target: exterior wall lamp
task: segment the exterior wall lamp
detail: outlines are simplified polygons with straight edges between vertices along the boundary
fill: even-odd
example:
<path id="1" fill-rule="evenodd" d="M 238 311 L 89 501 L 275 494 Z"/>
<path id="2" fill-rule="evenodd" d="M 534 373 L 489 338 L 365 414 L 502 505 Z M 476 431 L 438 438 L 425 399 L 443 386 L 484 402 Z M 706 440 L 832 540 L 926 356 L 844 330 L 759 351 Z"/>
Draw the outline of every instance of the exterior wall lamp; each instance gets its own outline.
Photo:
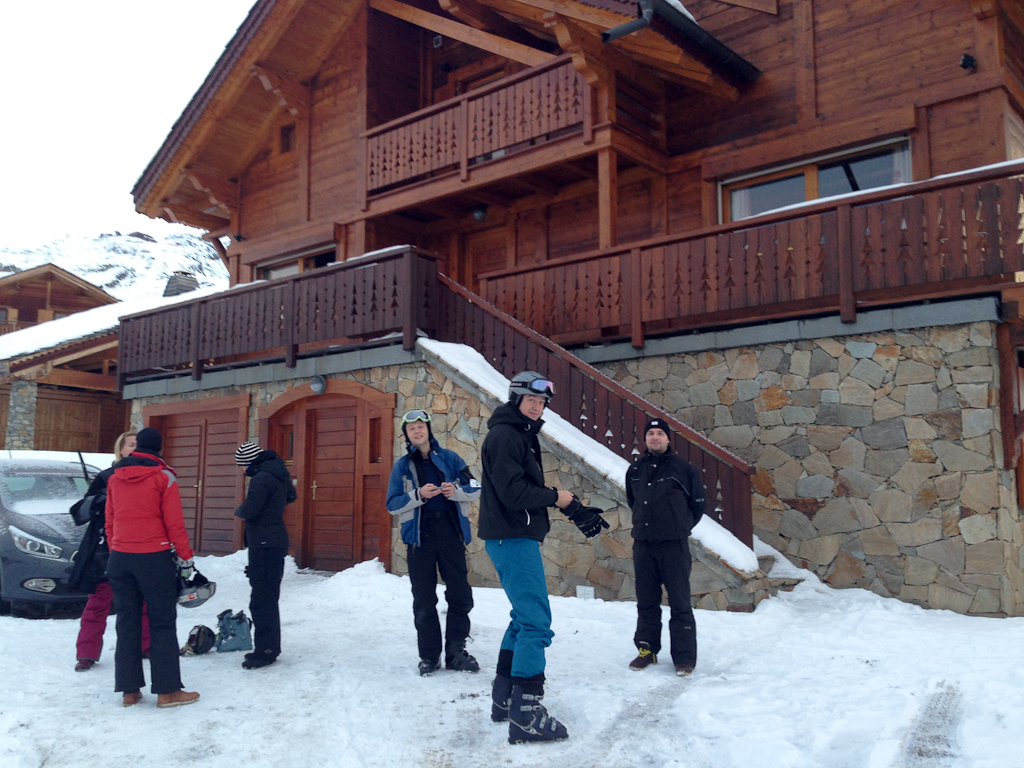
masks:
<path id="1" fill-rule="evenodd" d="M 326 390 L 326 385 L 327 383 L 325 377 L 321 375 L 315 375 L 310 382 L 310 387 L 314 394 L 319 395 L 323 394 Z"/>

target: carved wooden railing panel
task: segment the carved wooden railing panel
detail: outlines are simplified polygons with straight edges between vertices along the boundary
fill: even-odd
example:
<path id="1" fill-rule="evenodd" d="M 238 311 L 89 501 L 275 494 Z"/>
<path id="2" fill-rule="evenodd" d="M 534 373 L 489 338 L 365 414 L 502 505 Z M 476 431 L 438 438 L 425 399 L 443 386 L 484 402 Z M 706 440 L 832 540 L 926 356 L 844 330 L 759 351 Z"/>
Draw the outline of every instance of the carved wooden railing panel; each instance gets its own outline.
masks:
<path id="1" fill-rule="evenodd" d="M 589 85 L 573 67 L 569 56 L 562 56 L 479 89 L 365 131 L 360 138 L 363 146 L 365 188 L 359 189 L 362 196 L 444 172 L 459 170 L 463 178 L 467 178 L 469 166 L 492 159 L 493 154 L 500 151 L 510 152 L 539 139 L 560 135 L 578 126 L 581 131 L 589 116 Z"/>
<path id="2" fill-rule="evenodd" d="M 508 378 L 524 370 L 542 371 L 555 385 L 557 393 L 550 408 L 585 434 L 631 462 L 643 449 L 643 427 L 648 419 L 655 416 L 666 420 L 673 427 L 673 448 L 702 472 L 709 499 L 709 513 L 750 547 L 753 541 L 750 474 L 751 466 L 669 414 L 664 412 L 551 341 L 532 330 L 445 276 L 439 275 L 441 287 L 437 309 L 436 336 L 438 340 L 468 345 L 482 354 L 489 364 Z"/>
<path id="3" fill-rule="evenodd" d="M 301 346 L 331 341 L 353 344 L 400 330 L 407 348 L 413 348 L 417 327 L 431 331 L 436 289 L 436 256 L 406 247 L 278 280 L 261 283 L 168 307 L 121 318 L 119 345 L 119 369 L 122 379 L 190 369 L 194 378 L 200 378 L 204 367 L 240 358 L 257 362 L 261 355 L 283 352 L 286 363 L 293 367 Z"/>
<path id="4" fill-rule="evenodd" d="M 541 333 L 567 342 L 591 342 L 628 335 L 641 347 L 645 333 L 790 317 L 839 310 L 846 321 L 854 320 L 857 307 L 986 291 L 1015 279 L 1013 273 L 1024 270 L 1024 194 L 1021 164 L 950 179 L 936 180 L 771 215 L 680 236 L 668 237 L 484 275 L 480 292 L 489 301 Z"/>

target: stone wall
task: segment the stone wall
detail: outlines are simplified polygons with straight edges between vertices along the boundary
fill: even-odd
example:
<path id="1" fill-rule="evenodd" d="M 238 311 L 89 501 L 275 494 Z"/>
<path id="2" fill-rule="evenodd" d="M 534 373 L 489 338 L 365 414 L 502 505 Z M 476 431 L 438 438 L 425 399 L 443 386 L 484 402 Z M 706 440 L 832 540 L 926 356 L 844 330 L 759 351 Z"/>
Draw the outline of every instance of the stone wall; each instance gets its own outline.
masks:
<path id="1" fill-rule="evenodd" d="M 14 380 L 11 384 L 9 403 L 6 435 L 4 447 L 13 450 L 33 450 L 35 446 L 35 432 L 36 410 L 38 387 L 36 383 L 31 381 Z"/>
<path id="2" fill-rule="evenodd" d="M 551 509 L 552 529 L 541 550 L 550 594 L 573 595 L 578 585 L 594 586 L 596 596 L 606 599 L 635 599 L 632 561 L 631 516 L 621 487 L 609 481 L 563 447 L 542 437 L 546 483 L 575 491 L 587 504 L 601 508 L 611 528 L 589 542 L 573 524 Z M 416 362 L 356 370 L 330 376 L 357 381 L 378 390 L 396 395 L 394 459 L 404 455 L 400 418 L 407 410 L 422 408 L 432 411 L 432 430 L 441 445 L 460 454 L 476 477 L 481 477 L 480 452 L 486 432 L 486 422 L 499 402 L 429 352 Z M 795 582 L 768 578 L 771 562 L 765 561 L 762 569 L 750 574 L 738 573 L 691 539 L 694 558 L 693 603 L 706 609 L 751 610 L 759 601 Z M 258 428 L 257 409 L 293 386 L 307 383 L 305 377 L 287 380 L 133 399 L 132 424 L 141 425 L 143 405 L 243 394 L 251 395 L 249 436 L 256 441 Z M 478 508 L 474 503 L 470 516 L 474 537 L 467 550 L 471 584 L 480 587 L 499 587 L 498 579 L 481 540 L 476 538 Z M 407 574 L 406 547 L 400 540 L 396 518 L 392 528 L 392 572 Z"/>
<path id="3" fill-rule="evenodd" d="M 1003 470 L 999 416 L 998 364 L 993 323 L 984 322 L 913 330 L 778 343 L 690 354 L 664 355 L 597 365 L 607 374 L 754 464 L 754 523 L 756 536 L 837 587 L 859 587 L 924 606 L 990 616 L 1024 615 L 1024 526 L 1017 508 L 1014 473 Z"/>

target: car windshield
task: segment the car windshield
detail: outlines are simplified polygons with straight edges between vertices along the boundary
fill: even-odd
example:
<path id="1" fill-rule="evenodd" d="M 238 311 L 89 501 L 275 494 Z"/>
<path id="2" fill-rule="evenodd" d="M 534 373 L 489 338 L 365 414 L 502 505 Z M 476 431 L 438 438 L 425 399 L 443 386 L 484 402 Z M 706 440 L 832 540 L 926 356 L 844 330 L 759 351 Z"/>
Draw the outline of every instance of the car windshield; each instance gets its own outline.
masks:
<path id="1" fill-rule="evenodd" d="M 86 480 L 81 476 L 75 476 L 67 474 L 37 471 L 26 471 L 0 477 L 0 498 L 7 509 L 21 515 L 38 515 L 67 513 L 70 505 L 83 497 L 88 487 Z"/>

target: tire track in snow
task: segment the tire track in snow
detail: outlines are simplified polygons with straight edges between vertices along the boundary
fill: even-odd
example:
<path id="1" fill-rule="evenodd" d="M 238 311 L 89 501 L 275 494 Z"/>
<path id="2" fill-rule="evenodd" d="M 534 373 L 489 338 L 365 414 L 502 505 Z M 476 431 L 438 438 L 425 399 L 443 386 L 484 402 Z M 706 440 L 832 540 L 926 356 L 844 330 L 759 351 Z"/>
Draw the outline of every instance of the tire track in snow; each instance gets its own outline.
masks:
<path id="1" fill-rule="evenodd" d="M 938 684 L 937 689 L 928 699 L 919 715 L 915 719 L 904 739 L 899 759 L 896 764 L 900 768 L 943 768 L 954 765 L 960 754 L 960 748 L 955 735 L 962 712 L 962 694 L 956 686 L 943 681 Z"/>

